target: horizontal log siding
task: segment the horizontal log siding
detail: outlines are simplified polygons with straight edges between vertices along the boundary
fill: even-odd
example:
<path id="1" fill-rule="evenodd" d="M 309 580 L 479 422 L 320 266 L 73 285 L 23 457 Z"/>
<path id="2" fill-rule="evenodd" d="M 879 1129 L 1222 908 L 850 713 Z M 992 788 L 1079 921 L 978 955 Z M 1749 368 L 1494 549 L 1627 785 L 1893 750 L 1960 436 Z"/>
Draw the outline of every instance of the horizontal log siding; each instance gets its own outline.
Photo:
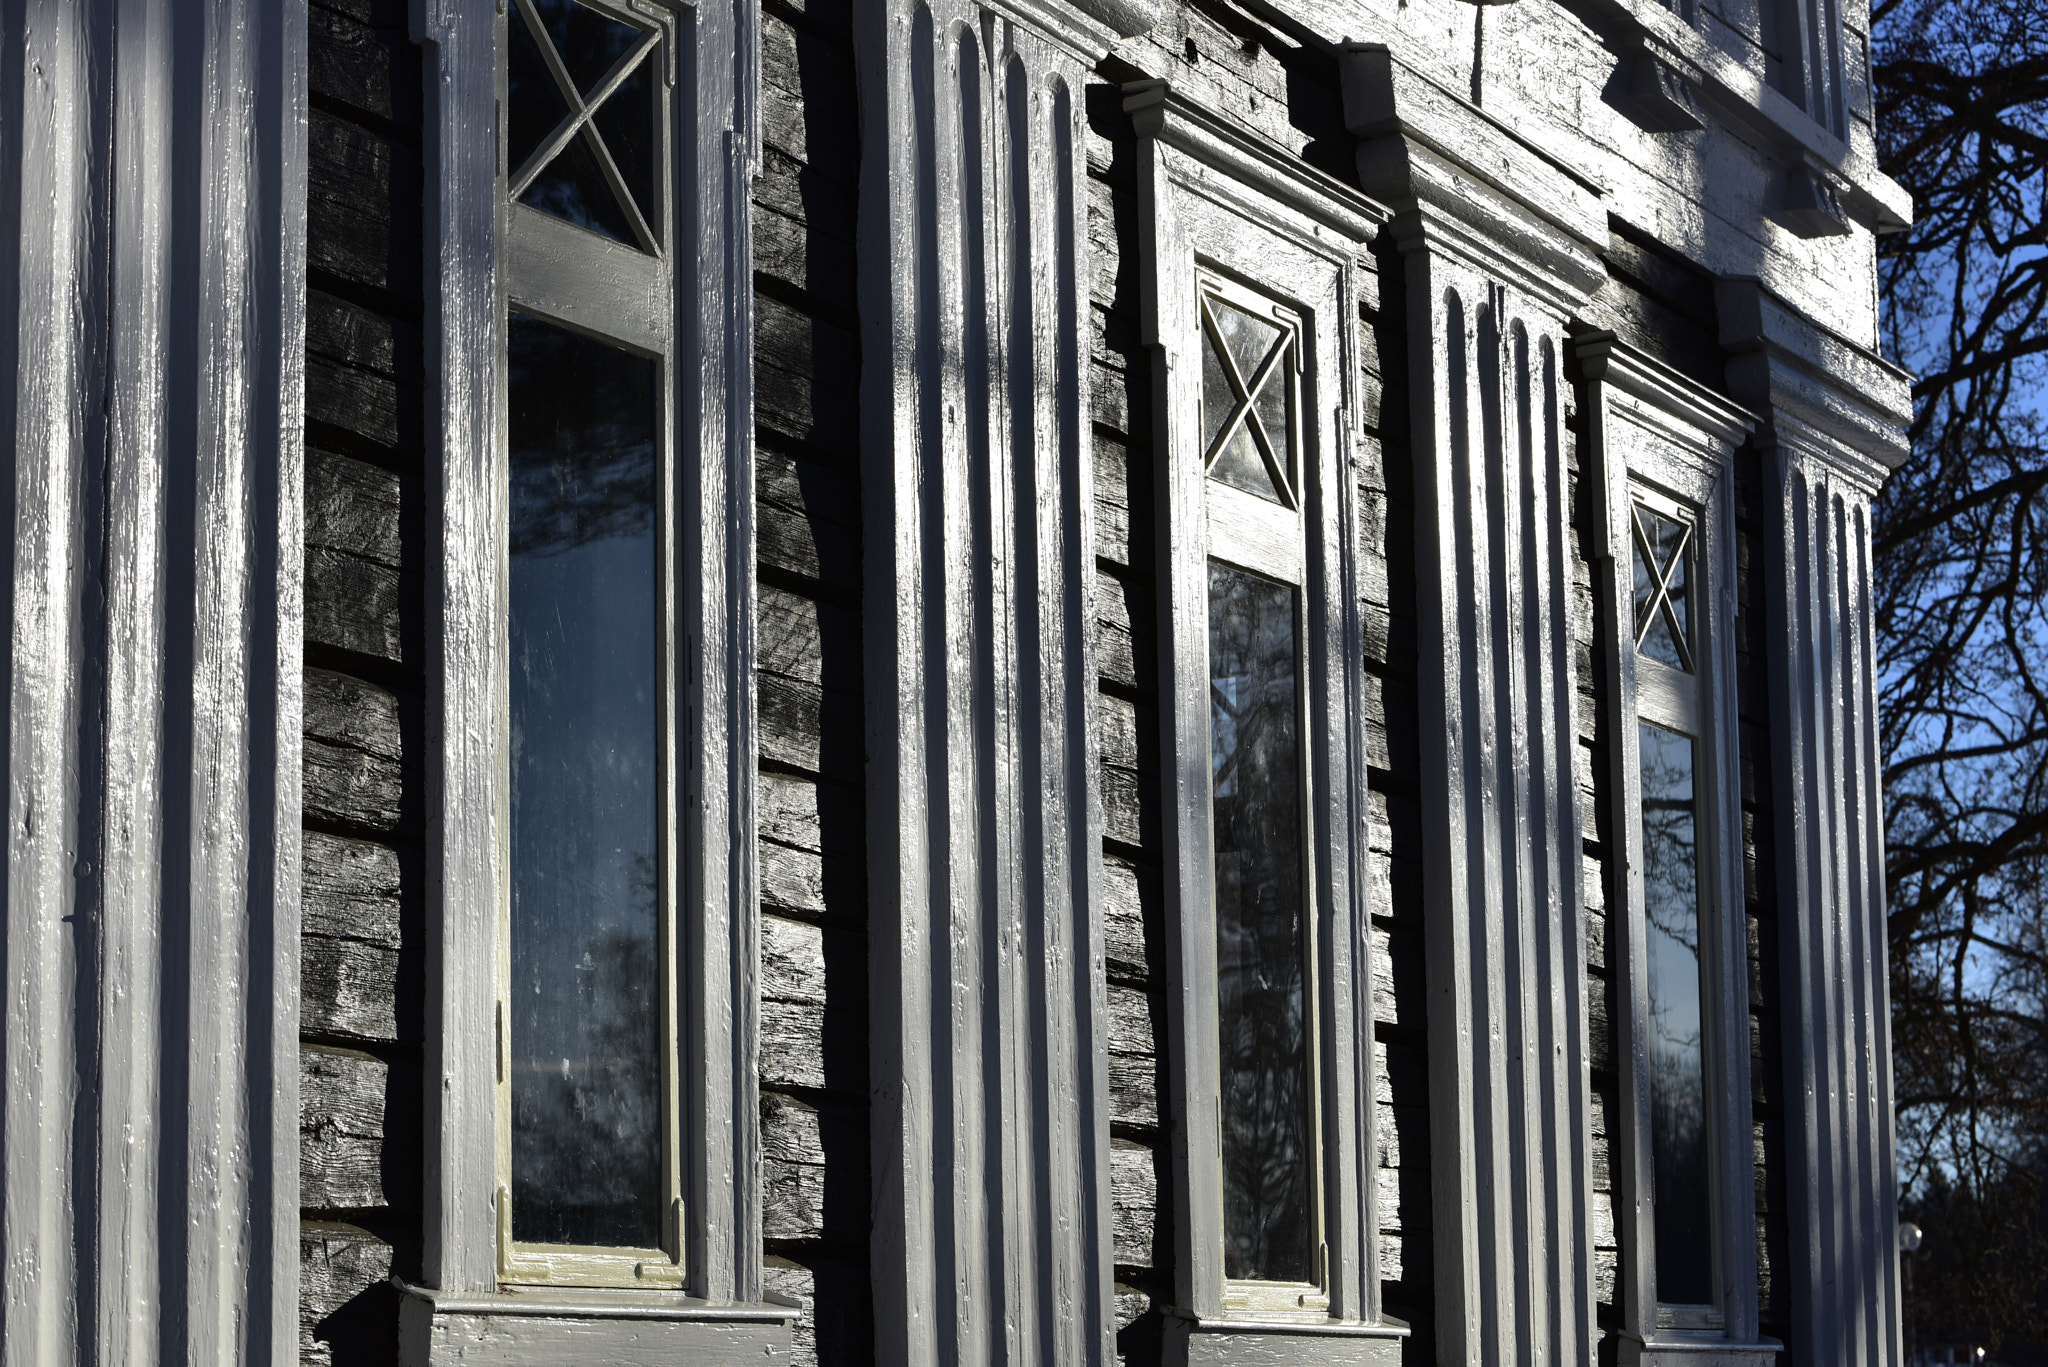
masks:
<path id="1" fill-rule="evenodd" d="M 1160 804 L 1161 783 L 1155 614 L 1155 498 L 1149 357 L 1139 342 L 1141 312 L 1134 140 L 1115 86 L 1091 84 L 1087 92 L 1093 438 L 1096 483 L 1099 693 L 1101 714 L 1105 959 L 1109 1011 L 1112 1233 L 1119 1362 L 1150 1367 L 1160 1360 L 1161 1312 L 1173 1296 L 1172 1159 L 1163 1139 L 1162 1108 L 1170 1103 L 1169 1073 L 1159 1047 L 1167 1037 Z"/>
<path id="2" fill-rule="evenodd" d="M 418 1278 L 421 1240 L 424 790 L 422 769 L 423 451 L 421 71 L 404 0 L 314 0 L 310 13 L 306 528 L 305 751 L 301 1059 L 301 1361 L 310 1364 L 386 1364 L 396 1356 L 396 1302 L 389 1275 Z"/>
<path id="3" fill-rule="evenodd" d="M 760 755 L 758 820 L 762 921 L 760 1088 L 765 1276 L 770 1290 L 802 1297 L 808 1307 L 795 1327 L 795 1363 L 847 1367 L 873 1361 L 872 1300 L 866 1266 L 870 1226 L 866 887 L 861 599 L 861 528 L 857 438 L 858 366 L 854 241 L 859 153 L 847 0 L 771 1 L 763 6 L 764 152 L 753 217 L 756 305 L 758 592 Z"/>
<path id="4" fill-rule="evenodd" d="M 1586 413 L 1573 386 L 1568 431 L 1571 444 L 1574 644 L 1576 659 L 1579 727 L 1577 782 L 1581 813 L 1590 1079 L 1588 1124 L 1592 1173 L 1592 1266 L 1596 1320 L 1600 1331 L 1599 1362 L 1613 1364 L 1619 1341 L 1613 1332 L 1621 1327 L 1614 1143 L 1622 1118 L 1618 1024 L 1613 1014 L 1628 1000 L 1619 960 L 1608 957 L 1627 884 L 1615 856 L 1609 738 L 1601 726 L 1602 710 L 1616 685 L 1614 642 L 1600 629 L 1591 558 L 1605 555 L 1594 486 L 1588 479 Z"/>
<path id="5" fill-rule="evenodd" d="M 1791 1279 L 1779 1273 L 1790 1268 L 1784 1041 L 1781 1012 L 1779 884 L 1774 842 L 1775 821 L 1769 694 L 1763 574 L 1774 552 L 1770 543 L 1776 518 L 1757 451 L 1748 447 L 1736 455 L 1737 535 L 1738 709 L 1741 727 L 1741 771 L 1744 842 L 1744 892 L 1749 948 L 1749 995 L 1760 1333 L 1781 1342 L 1792 1342 Z"/>
<path id="6" fill-rule="evenodd" d="M 1404 1364 L 1429 1367 L 1435 1363 L 1435 1295 L 1425 956 L 1422 891 L 1417 609 L 1414 468 L 1411 456 L 1405 262 L 1385 239 L 1375 251 L 1379 287 L 1368 294 L 1361 329 L 1363 364 L 1358 462 L 1368 682 L 1377 682 L 1377 706 L 1368 711 L 1369 836 L 1374 860 L 1369 904 L 1375 945 L 1374 1032 L 1383 1301 L 1386 1314 L 1409 1322 L 1412 1335 L 1402 1343 Z"/>

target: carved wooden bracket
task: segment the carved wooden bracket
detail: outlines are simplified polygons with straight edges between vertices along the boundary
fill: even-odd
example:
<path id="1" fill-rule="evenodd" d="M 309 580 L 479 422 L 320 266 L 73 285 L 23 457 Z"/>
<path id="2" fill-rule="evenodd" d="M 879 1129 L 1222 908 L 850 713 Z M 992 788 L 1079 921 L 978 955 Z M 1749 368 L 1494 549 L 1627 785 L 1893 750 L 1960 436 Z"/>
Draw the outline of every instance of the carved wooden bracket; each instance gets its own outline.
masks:
<path id="1" fill-rule="evenodd" d="M 1628 60 L 1624 103 L 1631 114 L 1649 131 L 1658 133 L 1695 131 L 1706 127 L 1699 93 L 1705 76 L 1691 63 L 1655 45 L 1646 44 L 1638 54 Z"/>
<path id="2" fill-rule="evenodd" d="M 1788 168 L 1784 184 L 1784 201 L 1776 217 L 1802 239 L 1848 235 L 1853 226 L 1830 174 L 1808 159 Z"/>

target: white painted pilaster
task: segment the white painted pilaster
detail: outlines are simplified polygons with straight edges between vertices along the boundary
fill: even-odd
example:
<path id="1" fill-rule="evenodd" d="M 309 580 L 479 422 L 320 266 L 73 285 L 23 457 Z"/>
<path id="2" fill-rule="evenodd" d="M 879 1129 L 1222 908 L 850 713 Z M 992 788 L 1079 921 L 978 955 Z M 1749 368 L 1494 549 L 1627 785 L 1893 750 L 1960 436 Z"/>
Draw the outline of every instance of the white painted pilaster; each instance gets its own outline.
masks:
<path id="1" fill-rule="evenodd" d="M 1357 46 L 1343 56 L 1345 120 L 1357 136 L 1360 184 L 1396 211 L 1388 230 L 1405 257 L 1418 529 L 1419 649 L 1431 1083 L 1438 1362 L 1449 1364 L 1583 1363 L 1593 1361 L 1591 1186 L 1580 815 L 1574 777 L 1577 738 L 1564 325 L 1605 274 L 1596 254 L 1607 238 L 1599 188 L 1377 46 Z"/>
<path id="2" fill-rule="evenodd" d="M 1092 484 L 1087 389 L 1088 278 L 1081 98 L 1084 75 L 1117 34 L 1150 22 L 1142 5 L 889 0 L 855 10 L 864 140 L 860 238 L 868 708 L 876 1358 L 905 1364 L 1104 1363 L 1113 1360 L 1108 1167 L 1108 1092 L 1099 885 Z"/>

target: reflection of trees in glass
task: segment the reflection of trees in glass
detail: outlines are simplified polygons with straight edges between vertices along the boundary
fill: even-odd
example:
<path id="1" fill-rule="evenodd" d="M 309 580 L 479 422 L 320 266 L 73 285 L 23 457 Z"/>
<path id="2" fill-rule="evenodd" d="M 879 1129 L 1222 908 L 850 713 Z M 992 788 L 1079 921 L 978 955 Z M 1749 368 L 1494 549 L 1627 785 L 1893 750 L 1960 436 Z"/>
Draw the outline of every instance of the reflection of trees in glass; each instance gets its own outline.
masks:
<path id="1" fill-rule="evenodd" d="M 1307 1042 L 1301 782 L 1295 652 L 1294 590 L 1285 585 L 1211 563 L 1210 570 L 1210 651 L 1214 844 L 1226 1275 L 1234 1279 L 1313 1281 L 1313 1143 Z"/>
<path id="2" fill-rule="evenodd" d="M 515 313 L 508 364 L 510 404 L 509 707 L 511 749 L 510 1000 L 514 1236 L 522 1241 L 644 1247 L 659 1245 L 661 1181 L 659 975 L 656 957 L 658 800 L 656 785 L 658 564 L 654 536 L 656 493 L 654 362 Z"/>
<path id="3" fill-rule="evenodd" d="M 514 312 L 507 389 L 512 404 L 510 458 L 513 556 L 553 555 L 600 540 L 653 534 L 656 496 L 654 363 Z"/>
<path id="4" fill-rule="evenodd" d="M 1658 1298 L 1668 1303 L 1705 1304 L 1713 1302 L 1709 1182 L 1704 1085 L 1704 1050 L 1694 744 L 1690 738 L 1648 723 L 1639 726 L 1640 793 L 1649 1016 L 1647 1024 Z"/>
<path id="5" fill-rule="evenodd" d="M 647 1247 L 660 1246 L 661 1121 L 654 936 L 608 925 L 592 936 L 573 965 L 574 1002 L 556 1002 L 554 1028 L 534 1031 L 559 1045 L 556 1057 L 515 1057 L 512 1084 L 516 1236 L 523 1241 Z M 648 908 L 654 896 L 650 861 L 642 861 L 650 874 L 645 885 Z M 549 985 L 559 995 L 562 975 Z"/>

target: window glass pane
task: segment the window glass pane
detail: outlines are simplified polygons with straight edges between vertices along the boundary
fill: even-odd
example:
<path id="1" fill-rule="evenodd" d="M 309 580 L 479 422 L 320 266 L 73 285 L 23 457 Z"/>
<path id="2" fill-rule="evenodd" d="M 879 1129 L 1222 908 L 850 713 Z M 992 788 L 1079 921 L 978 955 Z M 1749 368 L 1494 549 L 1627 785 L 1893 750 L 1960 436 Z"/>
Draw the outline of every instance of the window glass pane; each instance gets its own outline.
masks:
<path id="1" fill-rule="evenodd" d="M 651 34 L 571 0 L 522 0 L 508 24 L 510 51 L 508 62 L 508 169 L 517 177 L 535 152 L 566 128 L 572 102 L 547 62 L 549 51 L 560 64 L 576 97 L 573 103 L 591 109 L 591 118 L 539 169 L 520 197 L 521 202 L 617 240 L 644 246 L 625 205 L 630 201 L 644 221 L 651 218 L 659 133 L 654 116 L 654 67 L 660 56 L 643 51 Z M 626 71 L 620 83 L 600 99 L 597 95 L 616 68 Z M 619 176 L 623 190 L 615 190 L 604 167 L 608 159 Z M 538 21 L 542 33 L 535 35 L 529 15 Z"/>
<path id="2" fill-rule="evenodd" d="M 635 244 L 636 239 L 629 222 L 605 178 L 583 135 L 579 133 L 536 177 L 521 198 L 521 202 L 617 241 Z"/>
<path id="3" fill-rule="evenodd" d="M 658 1248 L 662 1189 L 657 881 L 657 364 L 516 313 L 509 320 L 511 860 L 510 1071 L 514 1239 L 525 1241 Z"/>
<path id="4" fill-rule="evenodd" d="M 1684 735 L 1645 723 L 1639 725 L 1648 999 L 1648 1051 L 1653 1169 L 1657 1299 L 1671 1304 L 1714 1304 L 1709 1164 L 1705 1123 L 1703 1014 L 1694 741 Z"/>
<path id="5" fill-rule="evenodd" d="M 515 173 L 569 114 L 569 106 L 547 64 L 541 50 L 523 17 L 515 13 L 507 20 L 508 54 L 507 85 L 507 168 Z"/>
<path id="6" fill-rule="evenodd" d="M 1636 626 L 1640 652 L 1675 668 L 1691 671 L 1688 611 L 1689 563 L 1693 551 L 1689 526 L 1638 505 L 1634 507 L 1635 529 L 1632 537 Z"/>
<path id="7" fill-rule="evenodd" d="M 1232 1280 L 1314 1281 L 1314 1139 L 1309 1066 L 1302 783 L 1296 668 L 1296 595 L 1292 587 L 1213 562 L 1209 566 L 1212 756 L 1225 1265 Z"/>
<path id="8" fill-rule="evenodd" d="M 644 58 L 599 108 L 593 119 L 628 189 L 635 198 L 642 216 L 651 225 L 655 224 L 655 120 L 654 73 L 659 57 L 655 55 Z"/>
<path id="9" fill-rule="evenodd" d="M 528 0 L 554 44 L 559 57 L 579 92 L 588 96 L 620 58 L 631 52 L 644 35 L 644 30 L 612 18 L 574 0 Z"/>
<path id="10" fill-rule="evenodd" d="M 1202 345 L 1204 361 L 1203 410 L 1205 451 L 1214 451 L 1207 474 L 1228 485 L 1287 506 L 1288 500 L 1276 485 L 1266 459 L 1253 439 L 1248 413 L 1231 422 L 1247 389 L 1273 456 L 1285 469 L 1290 460 L 1286 444 L 1286 378 L 1279 368 L 1265 383 L 1252 390 L 1262 365 L 1282 338 L 1281 329 L 1211 296 L 1204 296 L 1204 305 L 1215 331 L 1205 328 Z M 1216 441 L 1229 422 L 1230 426 L 1219 450 Z M 1228 368 L 1234 365 L 1237 373 L 1234 384 Z"/>

